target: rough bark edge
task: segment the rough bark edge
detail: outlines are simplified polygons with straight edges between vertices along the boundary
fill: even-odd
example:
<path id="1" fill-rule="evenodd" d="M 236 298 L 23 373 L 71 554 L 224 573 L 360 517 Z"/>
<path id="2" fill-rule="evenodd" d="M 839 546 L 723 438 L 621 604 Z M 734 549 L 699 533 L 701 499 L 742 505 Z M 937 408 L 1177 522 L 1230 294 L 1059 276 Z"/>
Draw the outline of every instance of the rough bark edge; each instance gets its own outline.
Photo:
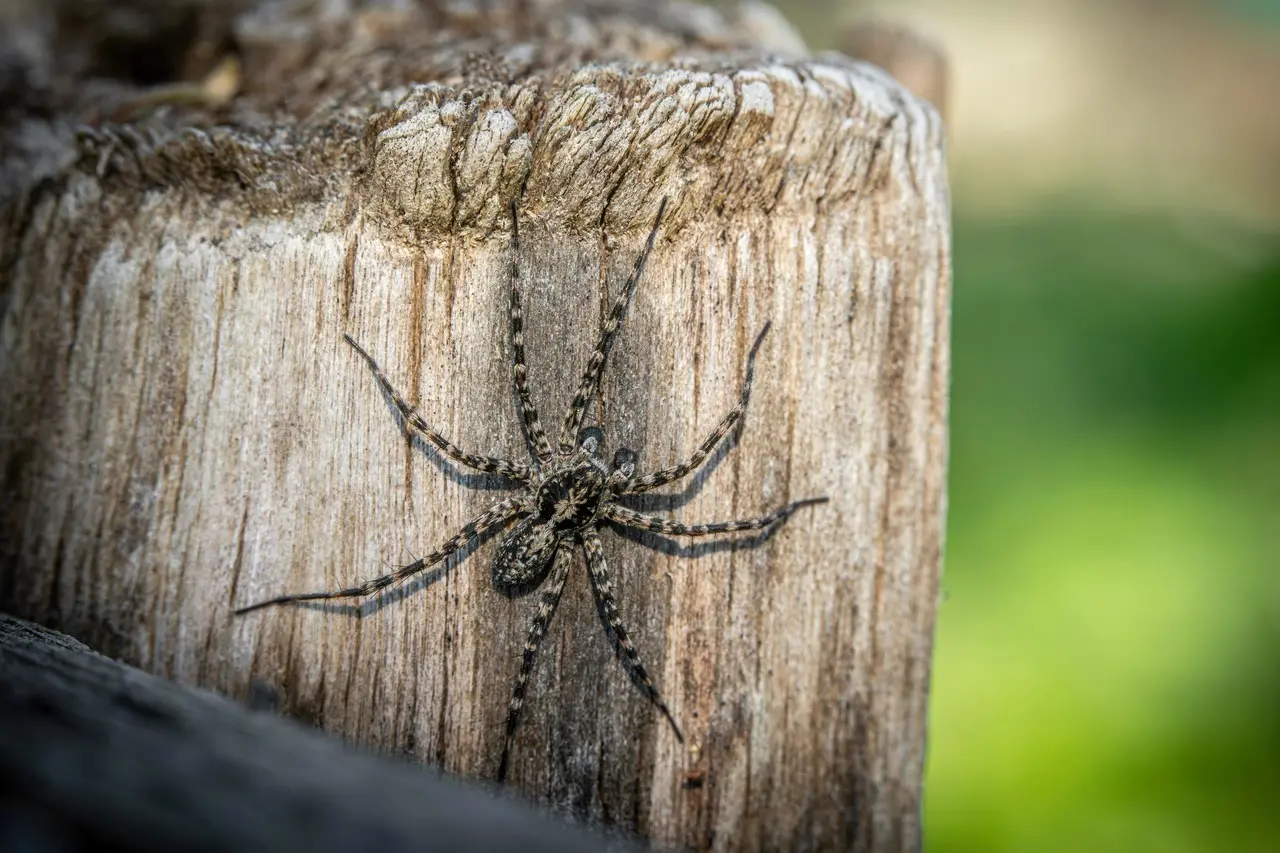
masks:
<path id="1" fill-rule="evenodd" d="M 127 122 L 95 121 L 85 116 L 112 115 L 111 103 L 143 91 L 120 82 L 96 80 L 48 118 L 9 122 L 11 144 L 0 151 L 9 167 L 41 161 L 35 172 L 62 182 L 84 175 L 119 197 L 122 186 L 147 191 L 175 188 L 241 217 L 286 214 L 291 208 L 328 203 L 331 226 L 358 216 L 382 223 L 411 243 L 434 233 L 485 235 L 505 228 L 506 202 L 516 196 L 570 230 L 628 231 L 646 227 L 661 195 L 673 197 L 672 223 L 682 220 L 680 197 L 698 198 L 697 214 L 784 211 L 815 195 L 828 207 L 882 185 L 896 136 L 911 151 L 940 144 L 940 121 L 879 69 L 830 53 L 813 59 L 763 42 L 743 20 L 731 23 L 707 7 L 695 13 L 685 4 L 603 4 L 589 1 L 564 7 L 566 18 L 594 36 L 570 38 L 550 20 L 500 4 L 488 12 L 483 33 L 447 15 L 432 28 L 420 13 L 394 14 L 365 10 L 334 21 L 274 20 L 265 10 L 241 13 L 232 25 L 244 63 L 242 92 L 222 107 L 164 106 Z M 849 122 L 862 126 L 852 135 L 877 140 L 876 146 L 840 146 Z M 30 184 L 30 169 L 17 169 L 28 177 L 0 191 L 0 198 Z M 313 79 L 317 67 L 330 72 L 320 87 Z"/>

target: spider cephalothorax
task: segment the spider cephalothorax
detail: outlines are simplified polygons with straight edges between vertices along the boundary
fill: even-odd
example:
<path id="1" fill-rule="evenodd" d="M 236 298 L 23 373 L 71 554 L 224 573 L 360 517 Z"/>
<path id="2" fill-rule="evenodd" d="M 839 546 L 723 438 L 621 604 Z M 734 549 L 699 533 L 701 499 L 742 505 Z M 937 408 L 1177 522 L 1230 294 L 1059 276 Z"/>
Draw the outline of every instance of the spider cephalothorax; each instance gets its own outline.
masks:
<path id="1" fill-rule="evenodd" d="M 493 580 L 500 589 L 526 589 L 544 577 L 561 542 L 596 524 L 602 508 L 611 494 L 611 486 L 625 482 L 634 470 L 634 463 L 616 464 L 612 472 L 596 455 L 600 440 L 598 434 L 584 435 L 576 453 L 555 456 L 539 473 L 539 480 L 531 502 L 531 513 L 519 521 L 500 543 L 493 565 Z M 619 457 L 623 457 L 630 451 L 620 450 Z"/>
<path id="2" fill-rule="evenodd" d="M 465 452 L 434 430 L 392 386 L 375 360 L 348 335 L 345 340 L 367 361 L 382 387 L 411 426 L 449 458 L 472 469 L 503 476 L 523 487 L 521 493 L 489 507 L 433 552 L 389 574 L 347 589 L 284 595 L 241 608 L 236 615 L 273 605 L 312 600 L 368 596 L 439 563 L 485 532 L 515 522 L 499 544 L 493 563 L 493 581 L 502 589 L 543 588 L 508 708 L 505 742 L 497 777 L 504 780 L 525 691 L 538 649 L 563 592 L 576 546 L 582 549 L 595 594 L 624 659 L 647 696 L 665 716 L 681 743 L 684 736 L 641 662 L 619 615 L 598 532 L 603 523 L 672 535 L 694 536 L 762 530 L 782 521 L 800 507 L 825 501 L 825 497 L 795 501 L 761 517 L 734 521 L 687 525 L 640 513 L 622 504 L 624 499 L 681 479 L 698 468 L 741 420 L 749 399 L 756 356 L 770 325 L 766 323 L 750 350 L 739 402 L 687 460 L 644 476 L 636 476 L 636 454 L 620 448 L 609 465 L 597 455 L 604 435 L 598 427 L 582 425 L 608 355 L 657 234 L 666 203 L 663 198 L 647 240 L 606 321 L 565 419 L 555 451 L 544 432 L 527 383 L 519 279 L 519 228 L 514 202 L 511 207 L 510 318 L 514 387 L 533 465 Z"/>

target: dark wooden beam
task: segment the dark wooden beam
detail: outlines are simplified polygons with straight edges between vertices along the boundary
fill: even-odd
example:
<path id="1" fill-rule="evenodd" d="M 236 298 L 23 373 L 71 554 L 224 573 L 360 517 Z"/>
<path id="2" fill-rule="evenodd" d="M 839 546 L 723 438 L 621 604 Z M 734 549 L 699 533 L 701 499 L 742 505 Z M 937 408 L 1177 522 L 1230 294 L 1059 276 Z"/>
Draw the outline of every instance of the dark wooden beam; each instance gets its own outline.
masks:
<path id="1" fill-rule="evenodd" d="M 68 636 L 0 614 L 0 846 L 1 850 L 60 851 L 116 848 L 164 851 L 396 851 L 461 850 L 512 851 L 596 851 L 608 846 L 625 850 L 629 844 L 560 823 L 500 794 L 465 785 L 430 770 L 358 752 L 336 740 L 271 713 L 255 711 L 207 691 L 177 685 L 99 655 Z"/>

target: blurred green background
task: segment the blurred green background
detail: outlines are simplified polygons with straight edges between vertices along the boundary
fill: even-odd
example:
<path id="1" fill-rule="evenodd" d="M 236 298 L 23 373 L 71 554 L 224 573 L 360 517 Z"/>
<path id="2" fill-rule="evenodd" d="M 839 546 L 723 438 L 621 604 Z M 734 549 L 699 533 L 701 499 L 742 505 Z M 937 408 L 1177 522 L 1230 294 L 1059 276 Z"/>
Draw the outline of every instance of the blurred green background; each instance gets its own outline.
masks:
<path id="1" fill-rule="evenodd" d="M 925 801 L 925 841 L 929 851 L 1280 851 L 1280 333 L 1280 2 L 1134 2 L 956 0 L 870 3 L 786 0 L 776 3 L 813 49 L 841 48 L 841 26 L 869 15 L 909 25 L 942 46 L 950 61 L 948 116 L 954 212 L 954 358 L 948 543 L 935 651 Z"/>

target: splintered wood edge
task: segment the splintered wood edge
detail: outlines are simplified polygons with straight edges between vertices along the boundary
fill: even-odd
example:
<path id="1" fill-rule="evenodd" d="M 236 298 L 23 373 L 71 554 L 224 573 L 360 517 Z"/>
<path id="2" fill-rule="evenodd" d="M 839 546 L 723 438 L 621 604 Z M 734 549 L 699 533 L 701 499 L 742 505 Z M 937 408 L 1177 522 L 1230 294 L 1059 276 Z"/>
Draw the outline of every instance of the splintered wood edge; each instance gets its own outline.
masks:
<path id="1" fill-rule="evenodd" d="M 707 214 L 822 212 L 894 184 L 912 186 L 926 203 L 946 208 L 941 124 L 936 112 L 874 66 L 831 55 L 814 60 L 771 62 L 719 70 L 609 65 L 477 91 L 432 84 L 411 87 L 395 96 L 393 107 L 368 113 L 360 126 L 347 114 L 329 137 L 309 143 L 252 135 L 234 127 L 187 128 L 153 136 L 114 127 L 82 131 L 78 167 L 110 183 L 117 180 L 146 189 L 178 185 L 218 200 L 234 194 L 238 211 L 285 216 L 290 208 L 328 201 L 339 221 L 360 210 L 370 224 L 382 223 L 409 241 L 440 233 L 485 235 L 508 227 L 507 203 L 513 198 L 551 226 L 571 231 L 627 231 L 647 228 L 662 197 L 669 197 L 668 225 Z"/>

